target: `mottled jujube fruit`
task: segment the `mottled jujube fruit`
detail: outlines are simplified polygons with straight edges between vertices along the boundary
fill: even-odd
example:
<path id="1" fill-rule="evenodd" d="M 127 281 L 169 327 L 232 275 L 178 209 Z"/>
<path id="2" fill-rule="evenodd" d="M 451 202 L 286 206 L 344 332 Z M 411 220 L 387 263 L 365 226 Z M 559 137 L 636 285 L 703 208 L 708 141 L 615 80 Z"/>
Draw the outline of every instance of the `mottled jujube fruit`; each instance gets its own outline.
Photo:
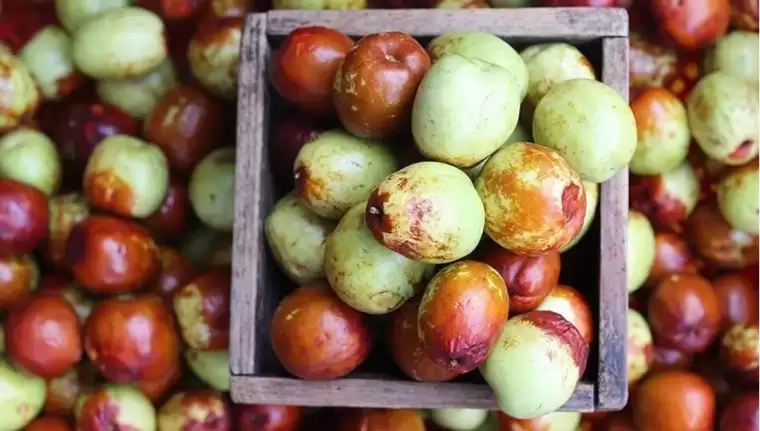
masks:
<path id="1" fill-rule="evenodd" d="M 210 270 L 200 275 L 174 293 L 173 298 L 173 310 L 178 322 L 183 341 L 191 348 L 206 350 L 224 349 L 228 347 L 229 340 L 231 272 L 230 268 L 223 267 Z"/>
<path id="2" fill-rule="evenodd" d="M 196 428 L 201 430 L 218 431 L 229 431 L 233 427 L 230 408 L 218 392 L 202 389 L 175 393 L 158 411 L 157 422 L 160 430 L 177 431 Z"/>
<path id="3" fill-rule="evenodd" d="M 669 47 L 662 46 L 648 40 L 641 34 L 631 32 L 630 37 L 630 67 L 629 72 L 631 91 L 631 97 L 635 98 L 641 92 L 653 87 L 662 87 L 684 101 L 693 87 L 700 80 L 702 69 L 702 57 L 700 52 L 694 53 L 681 51 L 677 52 Z"/>
<path id="4" fill-rule="evenodd" d="M 731 228 L 721 215 L 714 200 L 707 200 L 698 206 L 687 222 L 686 236 L 690 244 L 696 252 L 710 264 L 719 269 L 741 269 L 758 263 L 758 236 Z"/>
<path id="5" fill-rule="evenodd" d="M 700 198 L 700 186 L 699 179 L 692 165 L 688 162 L 683 162 L 678 167 L 662 174 L 631 177 L 629 196 L 631 208 L 646 215 L 654 226 L 660 229 L 667 230 L 679 233 L 683 230 L 683 224 L 695 208 Z"/>
<path id="6" fill-rule="evenodd" d="M 737 324 L 731 327 L 723 336 L 720 342 L 720 358 L 723 365 L 732 378 L 738 382 L 749 387 L 756 387 L 758 383 L 758 364 L 760 360 L 760 335 L 758 331 L 758 322 L 754 321 L 743 324 Z"/>
<path id="7" fill-rule="evenodd" d="M 430 263 L 448 263 L 466 256 L 476 248 L 482 236 L 485 219 L 483 205 L 469 177 L 460 170 L 452 166 L 437 162 L 421 162 L 410 165 L 388 176 L 372 191 L 368 200 L 365 217 L 366 224 L 378 241 L 392 250 L 410 259 Z"/>
<path id="8" fill-rule="evenodd" d="M 27 68 L 19 58 L 13 55 L 5 45 L 0 45 L 0 86 L 6 90 L 3 95 L 3 111 L 0 115 L 0 132 L 6 132 L 14 128 L 34 114 L 40 104 L 40 95 L 36 83 Z"/>
<path id="9" fill-rule="evenodd" d="M 57 268 L 62 270 L 67 269 L 65 259 L 65 255 L 69 236 L 74 226 L 89 216 L 90 212 L 90 208 L 86 199 L 82 194 L 76 193 L 61 195 L 56 196 L 49 200 L 48 204 L 49 210 L 49 233 L 46 245 L 44 250 L 46 259 Z"/>
<path id="10" fill-rule="evenodd" d="M 714 47 L 706 56 L 705 60 L 708 71 L 712 71 L 719 70 L 734 76 L 740 77 L 748 80 L 756 86 L 758 85 L 760 56 L 760 42 L 757 32 L 735 30 L 719 39 Z"/>
<path id="11" fill-rule="evenodd" d="M 130 386 L 108 384 L 93 389 L 79 398 L 75 410 L 76 429 L 83 431 L 98 431 L 106 429 L 121 429 L 133 431 L 156 431 L 156 411 L 150 401 L 138 390 Z"/>
<path id="12" fill-rule="evenodd" d="M 365 223 L 366 202 L 361 202 L 348 211 L 343 217 L 337 227 L 326 239 L 324 249 L 324 270 L 328 281 L 333 291 L 348 305 L 362 312 L 370 314 L 386 314 L 396 309 L 422 290 L 424 283 L 433 274 L 434 265 L 408 259 L 377 242 Z"/>
<path id="13" fill-rule="evenodd" d="M 520 419 L 529 419 L 554 412 L 569 400 L 586 368 L 589 350 L 588 345 L 576 328 L 559 314 L 549 311 L 531 311 L 511 319 L 505 324 L 499 338 L 480 369 L 480 373 L 494 392 L 499 409 L 505 414 Z"/>
<path id="14" fill-rule="evenodd" d="M 482 364 L 498 337 L 509 315 L 509 297 L 504 281 L 497 271 L 484 263 L 465 260 L 451 264 L 440 271 L 429 281 L 419 307 L 418 322 L 419 336 L 425 351 L 433 361 L 453 372 L 462 374 L 470 371 Z"/>
<path id="15" fill-rule="evenodd" d="M 287 371 L 301 378 L 311 380 L 327 380 L 342 377 L 357 368 L 368 356 L 372 343 L 370 332 L 364 317 L 361 313 L 344 304 L 331 290 L 326 281 L 319 280 L 299 288 L 283 299 L 275 310 L 271 326 L 271 337 L 274 353 Z"/>
<path id="16" fill-rule="evenodd" d="M 646 319 L 637 311 L 629 309 L 627 323 L 628 332 L 627 343 L 627 365 L 629 385 L 635 383 L 645 376 L 650 369 L 654 360 L 654 344 L 652 334 Z"/>
<path id="17" fill-rule="evenodd" d="M 710 283 L 697 274 L 671 274 L 659 283 L 649 298 L 648 311 L 648 317 L 651 328 L 659 344 L 689 353 L 699 353 L 707 349 L 717 334 L 721 323 L 721 313 L 719 301 Z"/>
<path id="18" fill-rule="evenodd" d="M 237 94 L 238 71 L 240 60 L 240 48 L 244 23 L 242 18 L 233 17 L 210 20 L 204 20 L 199 23 L 188 46 L 187 53 L 188 62 L 195 78 L 207 90 L 219 97 L 233 101 Z"/>
<path id="19" fill-rule="evenodd" d="M 170 371 L 172 367 L 179 359 L 181 344 L 172 314 L 157 295 L 141 295 L 134 297 L 123 297 L 103 300 L 96 305 L 85 326 L 84 335 L 84 346 L 88 357 L 95 365 L 100 373 L 110 381 L 116 383 L 132 383 L 140 381 L 157 379 Z"/>
<path id="20" fill-rule="evenodd" d="M 522 142 L 505 146 L 492 156 L 475 182 L 475 186 L 485 209 L 485 231 L 489 237 L 502 247 L 518 254 L 536 255 L 559 249 L 569 243 L 580 231 L 585 218 L 586 204 L 585 189 L 577 172 L 554 150 L 530 143 Z"/>
<path id="21" fill-rule="evenodd" d="M 651 9 L 663 34 L 682 48 L 689 50 L 694 50 L 708 46 L 725 33 L 728 28 L 730 20 L 730 0 L 692 0 L 681 2 L 672 2 L 664 0 L 657 0 L 652 2 Z"/>
<path id="22" fill-rule="evenodd" d="M 304 408 L 300 406 L 280 405 L 270 405 L 238 404 L 233 407 L 233 418 L 236 429 L 240 431 L 295 431 L 299 429 L 304 419 Z"/>
<path id="23" fill-rule="evenodd" d="M 636 429 L 647 430 L 712 430 L 713 426 L 716 400 L 714 391 L 704 379 L 698 375 L 690 372 L 673 370 L 658 373 L 640 383 L 632 399 L 633 413 Z"/>
<path id="24" fill-rule="evenodd" d="M 0 309 L 4 310 L 9 308 L 18 301 L 30 294 L 38 287 L 39 277 L 39 269 L 37 265 L 30 255 L 0 254 Z"/>
<path id="25" fill-rule="evenodd" d="M 552 311 L 562 316 L 576 328 L 589 345 L 594 341 L 596 329 L 588 301 L 584 295 L 576 289 L 568 285 L 560 284 L 552 289 L 535 310 Z"/>
<path id="26" fill-rule="evenodd" d="M 731 227 L 752 234 L 757 234 L 760 230 L 760 178 L 757 158 L 754 161 L 740 167 L 733 169 L 723 177 L 717 186 L 717 202 L 720 212 Z"/>

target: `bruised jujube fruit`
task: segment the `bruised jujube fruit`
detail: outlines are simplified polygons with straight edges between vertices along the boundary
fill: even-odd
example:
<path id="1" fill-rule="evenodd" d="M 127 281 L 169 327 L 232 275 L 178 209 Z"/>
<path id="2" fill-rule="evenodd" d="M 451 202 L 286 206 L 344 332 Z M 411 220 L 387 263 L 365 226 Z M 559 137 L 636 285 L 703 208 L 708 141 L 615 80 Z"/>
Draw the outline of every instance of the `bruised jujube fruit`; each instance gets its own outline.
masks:
<path id="1" fill-rule="evenodd" d="M 509 297 L 504 281 L 496 270 L 483 263 L 464 260 L 452 264 L 444 268 L 434 276 L 428 284 L 419 306 L 418 324 L 419 336 L 426 352 L 433 361 L 453 372 L 466 373 L 483 363 L 506 321 L 509 313 Z"/>

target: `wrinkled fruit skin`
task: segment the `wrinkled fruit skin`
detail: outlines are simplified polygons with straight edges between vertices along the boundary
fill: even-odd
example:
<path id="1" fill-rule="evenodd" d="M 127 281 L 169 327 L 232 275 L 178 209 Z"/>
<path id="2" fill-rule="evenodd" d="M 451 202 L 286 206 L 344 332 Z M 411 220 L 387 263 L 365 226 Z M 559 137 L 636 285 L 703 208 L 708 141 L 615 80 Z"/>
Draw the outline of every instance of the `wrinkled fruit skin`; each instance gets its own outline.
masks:
<path id="1" fill-rule="evenodd" d="M 101 374 L 112 382 L 133 383 L 142 380 L 155 380 L 165 375 L 179 359 L 181 345 L 173 317 L 157 295 L 142 295 L 133 298 L 107 299 L 98 303 L 86 323 L 84 333 L 84 347 L 89 358 L 96 366 Z"/>
<path id="2" fill-rule="evenodd" d="M 335 30 L 324 27 L 302 27 L 291 32 L 273 57 L 271 78 L 273 86 L 282 97 L 304 112 L 321 117 L 328 116 L 334 112 L 332 94 L 333 81 L 342 61 L 354 43 L 348 36 Z"/>
<path id="3" fill-rule="evenodd" d="M 341 377 L 356 369 L 367 357 L 372 344 L 368 327 L 362 314 L 341 302 L 332 292 L 325 281 L 317 281 L 301 287 L 286 297 L 278 306 L 274 314 L 271 327 L 271 338 L 274 352 L 286 370 L 300 378 L 311 380 L 327 380 Z"/>
<path id="4" fill-rule="evenodd" d="M 492 156 L 475 182 L 475 186 L 483 202 L 486 216 L 485 230 L 489 237 L 502 247 L 518 254 L 534 255 L 560 249 L 571 241 L 581 230 L 585 216 L 586 206 L 585 189 L 577 172 L 556 152 L 550 149 L 529 143 L 514 143 L 503 148 Z"/>
<path id="5" fill-rule="evenodd" d="M 728 28 L 730 20 L 730 2 L 725 0 L 692 0 L 680 3 L 663 0 L 654 0 L 652 4 L 652 12 L 657 19 L 664 34 L 681 47 L 688 50 L 694 50 L 708 46 L 725 33 Z"/>
<path id="6" fill-rule="evenodd" d="M 434 276 L 428 284 L 419 306 L 418 325 L 419 336 L 425 351 L 434 362 L 453 372 L 461 374 L 471 371 L 483 363 L 506 321 L 509 313 L 509 299 L 505 283 L 497 271 L 483 263 L 464 260 L 447 266 Z"/>
<path id="7" fill-rule="evenodd" d="M 396 364 L 405 375 L 417 381 L 428 382 L 439 382 L 448 381 L 460 374 L 434 362 L 426 352 L 418 333 L 418 319 L 419 301 L 413 299 L 391 314 L 391 321 L 388 336 L 388 348 Z"/>
<path id="8" fill-rule="evenodd" d="M 590 307 L 586 298 L 579 291 L 572 287 L 564 284 L 556 285 L 538 306 L 535 310 L 553 311 L 562 316 L 576 328 L 589 345 L 594 341 L 595 328 Z"/>
<path id="9" fill-rule="evenodd" d="M 44 193 L 33 187 L 8 179 L 0 179 L 0 255 L 11 254 L 25 254 L 37 247 L 47 235 L 49 226 L 48 200 Z"/>
<path id="10" fill-rule="evenodd" d="M 348 51 L 335 76 L 333 87 L 333 100 L 339 119 L 350 133 L 363 138 L 384 139 L 398 134 L 403 126 L 408 126 L 412 104 L 418 86 L 430 64 L 430 58 L 424 48 L 413 38 L 407 34 L 399 32 L 386 32 L 364 37 Z"/>
<path id="11" fill-rule="evenodd" d="M 650 430 L 659 429 L 663 430 L 712 429 L 713 425 L 715 408 L 715 395 L 709 384 L 701 377 L 693 373 L 682 371 L 666 371 L 654 375 L 643 381 L 635 392 L 633 402 L 633 416 L 637 429 Z"/>
<path id="12" fill-rule="evenodd" d="M 298 406 L 274 405 L 252 405 L 238 404 L 233 407 L 233 413 L 235 429 L 242 431 L 294 431 L 298 430 L 304 418 L 304 412 L 302 407 Z"/>

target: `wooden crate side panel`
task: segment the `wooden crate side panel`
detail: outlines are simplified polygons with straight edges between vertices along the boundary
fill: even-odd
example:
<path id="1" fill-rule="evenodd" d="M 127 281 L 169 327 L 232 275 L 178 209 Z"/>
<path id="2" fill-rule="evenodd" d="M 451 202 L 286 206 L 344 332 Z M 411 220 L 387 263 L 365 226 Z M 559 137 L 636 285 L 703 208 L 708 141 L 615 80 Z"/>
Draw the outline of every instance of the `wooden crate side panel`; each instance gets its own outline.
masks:
<path id="1" fill-rule="evenodd" d="M 268 168 L 268 161 L 264 153 L 268 123 L 268 99 L 265 73 L 269 47 L 266 32 L 266 14 L 249 14 L 244 27 L 239 73 L 235 200 L 235 212 L 233 242 L 230 344 L 230 365 L 232 374 L 254 374 L 257 370 L 258 344 L 262 341 L 257 335 L 259 327 L 256 317 L 258 307 L 265 303 L 267 265 L 266 252 L 263 248 L 263 218 L 266 214 L 261 211 L 274 198 L 271 194 L 272 186 L 265 172 Z"/>
<path id="2" fill-rule="evenodd" d="M 482 31 L 505 37 L 544 39 L 567 39 L 580 40 L 604 37 L 626 37 L 628 32 L 628 15 L 624 9 L 610 8 L 520 8 L 522 9 L 446 10 L 374 10 L 341 12 L 337 11 L 269 11 L 267 27 L 268 34 L 283 36 L 300 27 L 318 25 L 331 27 L 348 34 L 358 36 L 387 31 L 402 31 L 418 37 L 430 37 L 453 31 Z"/>
<path id="3" fill-rule="evenodd" d="M 409 381 L 389 381 L 351 378 L 332 381 L 307 381 L 290 378 L 233 376 L 231 383 L 232 401 L 238 403 L 282 404 L 313 406 L 375 407 L 398 408 L 473 408 L 498 409 L 492 392 L 488 385 L 460 383 L 424 383 Z M 594 410 L 595 392 L 593 384 L 581 383 L 569 401 L 560 410 L 589 412 Z"/>
<path id="4" fill-rule="evenodd" d="M 601 233 L 600 237 L 599 318 L 599 358 L 597 400 L 597 410 L 620 410 L 626 405 L 628 395 L 627 362 L 627 319 L 628 301 L 626 251 L 628 206 L 628 170 L 626 169 L 602 184 L 600 200 Z M 602 45 L 603 56 L 602 63 L 602 81 L 617 91 L 627 102 L 629 97 L 629 41 L 627 37 L 604 39 Z"/>

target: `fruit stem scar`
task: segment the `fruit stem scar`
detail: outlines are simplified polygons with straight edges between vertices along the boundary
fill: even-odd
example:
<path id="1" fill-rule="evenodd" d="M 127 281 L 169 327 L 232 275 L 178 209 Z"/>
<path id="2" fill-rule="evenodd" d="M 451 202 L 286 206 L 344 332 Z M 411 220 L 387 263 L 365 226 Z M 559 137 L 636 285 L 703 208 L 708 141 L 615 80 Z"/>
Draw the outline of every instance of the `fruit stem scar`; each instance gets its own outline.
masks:
<path id="1" fill-rule="evenodd" d="M 369 214 L 374 215 L 378 215 L 380 214 L 380 210 L 376 207 L 372 206 L 371 205 L 368 209 Z"/>

